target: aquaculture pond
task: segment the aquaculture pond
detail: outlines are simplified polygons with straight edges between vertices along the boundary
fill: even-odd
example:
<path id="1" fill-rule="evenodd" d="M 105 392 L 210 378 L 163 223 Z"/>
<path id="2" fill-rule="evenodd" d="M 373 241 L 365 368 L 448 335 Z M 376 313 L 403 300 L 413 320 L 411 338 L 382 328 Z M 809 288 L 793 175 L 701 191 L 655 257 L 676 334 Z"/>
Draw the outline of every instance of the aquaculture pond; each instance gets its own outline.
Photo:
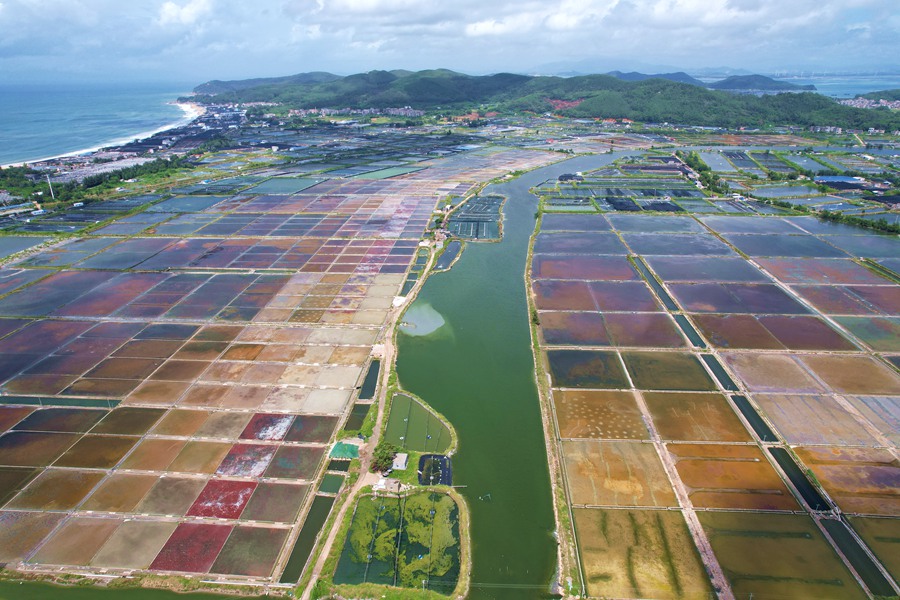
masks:
<path id="1" fill-rule="evenodd" d="M 392 399 L 385 439 L 406 451 L 410 450 L 420 452 L 446 452 L 449 448 L 451 441 L 451 435 L 449 430 L 438 417 L 429 411 L 417 401 L 404 394 L 395 394 Z"/>
<path id="2" fill-rule="evenodd" d="M 452 498 L 444 494 L 421 492 L 404 497 L 384 496 L 364 496 L 359 499 L 335 575 L 335 582 L 341 584 L 377 583 L 385 585 L 413 588 L 426 587 L 442 593 L 450 593 L 457 584 L 460 570 L 459 523 L 458 507 Z"/>
<path id="3" fill-rule="evenodd" d="M 411 310 L 426 307 L 441 317 L 436 328 L 428 334 L 407 335 L 401 328 L 397 366 L 401 384 L 449 419 L 459 435 L 459 451 L 453 456 L 454 484 L 461 486 L 471 511 L 472 557 L 471 598 L 546 598 L 556 566 L 552 496 L 534 371 L 524 279 L 529 238 L 533 232 L 538 199 L 528 189 L 561 174 L 600 168 L 622 155 L 607 155 L 575 159 L 533 171 L 513 181 L 488 187 L 483 193 L 507 196 L 504 206 L 503 237 L 501 243 L 470 244 L 451 271 L 430 276 Z"/>

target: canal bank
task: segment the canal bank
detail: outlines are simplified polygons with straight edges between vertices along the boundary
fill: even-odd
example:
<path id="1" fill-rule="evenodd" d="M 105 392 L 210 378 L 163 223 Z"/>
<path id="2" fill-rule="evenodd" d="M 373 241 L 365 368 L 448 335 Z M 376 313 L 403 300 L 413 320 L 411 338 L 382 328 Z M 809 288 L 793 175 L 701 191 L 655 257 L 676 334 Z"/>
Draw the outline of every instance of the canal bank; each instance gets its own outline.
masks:
<path id="1" fill-rule="evenodd" d="M 87 586 L 83 584 L 62 586 L 40 581 L 0 581 L 0 600 L 115 600 L 123 598 L 130 600 L 224 600 L 239 596 L 200 592 L 184 593 L 163 589 L 154 589 L 135 587 L 101 587 L 94 585 Z M 257 598 L 263 596 L 251 596 Z"/>
<path id="2" fill-rule="evenodd" d="M 626 154 L 617 153 L 577 158 L 532 171 L 512 181 L 488 186 L 482 193 L 505 196 L 502 242 L 486 244 L 470 243 L 450 271 L 431 275 L 420 291 L 412 307 L 428 306 L 442 317 L 444 323 L 428 335 L 412 336 L 399 332 L 396 368 L 403 388 L 419 396 L 449 420 L 459 435 L 459 451 L 453 456 L 454 482 L 465 496 L 471 512 L 473 570 L 470 598 L 548 598 L 557 567 L 557 557 L 551 481 L 535 374 L 524 277 L 530 238 L 534 230 L 538 199 L 528 189 L 560 174 L 599 168 Z"/>

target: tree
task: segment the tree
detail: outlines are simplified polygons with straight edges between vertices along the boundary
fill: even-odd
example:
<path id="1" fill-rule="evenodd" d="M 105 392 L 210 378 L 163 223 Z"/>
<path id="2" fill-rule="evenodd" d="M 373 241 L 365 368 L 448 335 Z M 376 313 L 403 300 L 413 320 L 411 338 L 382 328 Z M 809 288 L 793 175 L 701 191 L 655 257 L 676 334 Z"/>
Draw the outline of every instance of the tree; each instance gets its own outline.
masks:
<path id="1" fill-rule="evenodd" d="M 394 458 L 401 448 L 391 443 L 382 441 L 376 447 L 373 454 L 373 461 L 371 469 L 374 472 L 384 472 L 391 468 Z"/>

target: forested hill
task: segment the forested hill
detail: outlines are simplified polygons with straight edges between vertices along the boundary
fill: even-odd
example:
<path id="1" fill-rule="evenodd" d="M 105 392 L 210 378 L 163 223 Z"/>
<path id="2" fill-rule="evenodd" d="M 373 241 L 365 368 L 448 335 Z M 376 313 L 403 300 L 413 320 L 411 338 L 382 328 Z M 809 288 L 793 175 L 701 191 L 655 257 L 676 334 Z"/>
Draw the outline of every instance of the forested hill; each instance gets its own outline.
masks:
<path id="1" fill-rule="evenodd" d="M 215 95 L 230 92 L 236 92 L 261 86 L 274 85 L 286 86 L 324 83 L 340 79 L 340 76 L 325 72 L 310 72 L 290 76 L 271 78 L 257 78 L 244 80 L 224 81 L 215 80 L 202 84 L 194 89 L 194 93 Z"/>
<path id="2" fill-rule="evenodd" d="M 239 89 L 231 82 L 231 90 L 212 95 L 201 93 L 192 100 L 207 103 L 247 102 L 271 102 L 294 108 L 380 108 L 409 106 L 427 111 L 458 112 L 471 110 L 508 112 L 528 111 L 586 118 L 626 118 L 643 122 L 664 122 L 727 127 L 761 127 L 771 125 L 832 125 L 848 128 L 900 130 L 900 113 L 883 110 L 865 110 L 840 105 L 831 99 L 815 93 L 794 93 L 763 96 L 739 95 L 657 78 L 638 81 L 627 81 L 607 75 L 591 75 L 572 77 L 529 76 L 504 73 L 486 76 L 471 76 L 447 70 L 414 71 L 373 71 L 325 81 L 293 81 L 263 80 L 262 84 Z M 209 84 L 203 84 L 196 92 L 210 90 Z"/>
<path id="3" fill-rule="evenodd" d="M 900 100 L 900 89 L 893 89 L 887 90 L 873 92 L 865 94 L 860 97 L 875 100 L 880 100 L 882 99 L 892 101 L 896 101 Z"/>

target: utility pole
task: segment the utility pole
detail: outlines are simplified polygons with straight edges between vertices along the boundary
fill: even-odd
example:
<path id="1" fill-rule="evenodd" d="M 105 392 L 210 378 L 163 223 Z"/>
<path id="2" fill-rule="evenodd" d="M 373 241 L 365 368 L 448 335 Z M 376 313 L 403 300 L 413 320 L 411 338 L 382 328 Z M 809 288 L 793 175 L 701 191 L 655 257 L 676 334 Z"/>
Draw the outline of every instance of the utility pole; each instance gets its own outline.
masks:
<path id="1" fill-rule="evenodd" d="M 50 191 L 52 200 L 55 200 L 55 196 L 50 179 L 49 174 L 46 174 L 46 177 Z"/>

